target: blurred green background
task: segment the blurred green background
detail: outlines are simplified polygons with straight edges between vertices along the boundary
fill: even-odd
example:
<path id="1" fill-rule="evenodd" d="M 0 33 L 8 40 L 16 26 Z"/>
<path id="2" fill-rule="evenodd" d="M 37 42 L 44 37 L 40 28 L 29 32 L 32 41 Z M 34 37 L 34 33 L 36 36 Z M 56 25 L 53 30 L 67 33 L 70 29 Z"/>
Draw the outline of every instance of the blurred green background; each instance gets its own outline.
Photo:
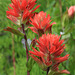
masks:
<path id="1" fill-rule="evenodd" d="M 60 35 L 60 33 L 63 34 L 62 37 L 62 39 L 65 39 L 65 42 L 64 42 L 66 46 L 66 48 L 63 54 L 61 55 L 70 54 L 69 58 L 70 59 L 64 62 L 60 65 L 60 69 L 67 69 L 71 74 L 69 75 L 75 75 L 75 17 L 71 19 L 69 19 L 66 12 L 67 12 L 67 8 L 69 8 L 71 6 L 75 5 L 75 0 L 37 0 L 37 5 L 41 4 L 40 8 L 35 11 L 38 12 L 43 11 L 48 13 L 46 14 L 50 14 L 52 21 L 53 23 L 55 20 L 56 24 L 55 26 L 54 24 L 52 28 L 53 34 L 57 34 Z M 13 53 L 12 38 L 12 34 L 10 32 L 6 32 L 2 30 L 8 26 L 11 27 L 12 23 L 13 24 L 13 28 L 17 29 L 17 26 L 10 21 L 11 20 L 7 19 L 6 14 L 7 9 L 8 11 L 8 6 L 11 2 L 11 0 L 0 0 L 0 75 L 14 75 L 13 60 Z M 17 75 L 26 75 L 27 70 L 26 65 L 26 52 L 21 41 L 22 41 L 23 37 L 22 37 L 15 35 L 14 36 L 14 44 L 15 56 L 16 74 Z M 30 75 L 46 75 L 46 72 L 43 72 L 39 67 L 37 64 L 34 64 L 32 69 L 30 73 Z M 33 33 L 30 29 L 28 29 L 27 34 L 27 38 L 32 40 L 36 36 L 37 39 L 37 35 Z M 68 74 L 64 74 L 62 75 L 66 75 Z"/>

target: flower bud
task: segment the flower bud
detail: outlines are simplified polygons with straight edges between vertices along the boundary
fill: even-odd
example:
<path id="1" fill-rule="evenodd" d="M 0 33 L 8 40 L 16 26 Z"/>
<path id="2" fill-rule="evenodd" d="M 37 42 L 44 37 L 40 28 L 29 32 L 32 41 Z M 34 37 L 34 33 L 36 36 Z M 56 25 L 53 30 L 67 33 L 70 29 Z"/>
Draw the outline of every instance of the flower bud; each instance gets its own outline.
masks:
<path id="1" fill-rule="evenodd" d="M 70 17 L 74 17 L 75 11 L 75 6 L 71 6 L 68 10 L 68 16 Z"/>

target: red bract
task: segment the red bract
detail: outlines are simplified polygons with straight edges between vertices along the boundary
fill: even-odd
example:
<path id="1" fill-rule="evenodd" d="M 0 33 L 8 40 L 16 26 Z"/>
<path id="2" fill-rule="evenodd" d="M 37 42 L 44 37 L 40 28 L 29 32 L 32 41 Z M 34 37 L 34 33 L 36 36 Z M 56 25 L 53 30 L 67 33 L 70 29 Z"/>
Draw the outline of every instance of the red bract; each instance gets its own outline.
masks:
<path id="1" fill-rule="evenodd" d="M 60 70 L 62 71 L 58 71 L 58 73 L 61 73 L 70 74 L 70 72 L 66 70 Z"/>
<path id="2" fill-rule="evenodd" d="M 48 16 L 46 16 L 46 12 L 45 14 L 42 10 L 40 13 L 36 14 L 35 15 L 33 19 L 31 18 L 30 17 L 31 21 L 30 23 L 35 27 L 29 27 L 32 31 L 39 35 L 45 33 L 48 29 L 50 31 L 51 28 L 53 24 L 56 24 L 54 21 L 51 25 L 50 22 L 53 21 L 49 19 L 51 18 L 48 13 Z"/>
<path id="3" fill-rule="evenodd" d="M 32 47 L 34 51 L 29 51 L 31 54 L 30 55 L 37 63 L 42 65 L 43 63 L 43 65 L 48 67 L 51 66 L 51 70 L 55 71 L 59 71 L 58 68 L 59 64 L 64 61 L 68 59 L 69 54 L 68 54 L 63 57 L 59 56 L 63 53 L 65 46 L 64 48 L 65 44 L 62 45 L 62 44 L 64 41 L 65 40 L 60 40 L 59 42 L 59 40 L 61 36 L 49 34 L 45 35 L 47 34 L 43 34 L 42 37 L 39 38 L 39 40 L 37 40 L 38 45 L 36 45 L 39 49 L 39 51 Z M 39 58 L 36 57 L 37 55 L 38 57 Z"/>
<path id="4" fill-rule="evenodd" d="M 10 5 L 11 8 L 8 7 L 8 9 L 10 10 L 6 11 L 7 15 L 7 19 L 8 18 L 14 22 L 15 23 L 20 25 L 20 23 L 21 23 L 27 19 L 28 20 L 30 20 L 28 19 L 34 15 L 33 11 L 34 12 L 39 6 L 39 4 L 34 10 L 33 7 L 34 7 L 36 3 L 35 4 L 36 0 L 11 0 L 12 3 Z"/>

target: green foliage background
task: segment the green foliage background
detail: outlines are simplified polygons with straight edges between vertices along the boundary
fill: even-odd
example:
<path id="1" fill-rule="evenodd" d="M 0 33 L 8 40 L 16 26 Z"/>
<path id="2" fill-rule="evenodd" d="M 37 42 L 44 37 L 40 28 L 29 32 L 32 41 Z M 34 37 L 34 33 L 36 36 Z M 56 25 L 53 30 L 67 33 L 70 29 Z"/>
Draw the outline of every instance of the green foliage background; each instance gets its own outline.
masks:
<path id="1" fill-rule="evenodd" d="M 75 5 L 75 0 L 61 0 L 62 4 L 62 15 L 63 13 L 62 22 L 61 19 L 60 6 L 59 0 L 37 0 L 37 5 L 40 4 L 41 4 L 40 8 L 35 11 L 38 12 L 43 11 L 48 13 L 46 14 L 50 14 L 51 18 L 54 23 L 54 21 L 58 24 L 54 25 L 53 26 L 52 30 L 54 34 L 56 34 L 60 35 L 60 32 L 62 32 L 66 34 L 62 35 L 62 39 L 65 39 L 66 48 L 63 54 L 61 55 L 70 54 L 69 60 L 68 60 L 60 65 L 60 69 L 68 69 L 66 70 L 70 71 L 71 74 L 69 75 L 75 75 L 75 17 L 70 20 L 68 18 L 66 14 L 65 14 L 67 6 L 69 8 L 71 6 Z M 6 18 L 6 12 L 8 9 L 8 5 L 12 2 L 9 0 L 0 0 L 0 75 L 14 75 L 13 72 L 14 74 L 13 70 L 14 71 L 13 65 L 12 54 L 13 50 L 12 49 L 12 38 L 11 33 L 3 31 L 3 29 L 7 27 L 7 26 L 11 27 L 11 24 L 13 24 L 13 28 L 17 29 L 17 26 L 10 21 L 10 20 Z M 15 47 L 15 52 L 16 68 L 16 75 L 26 75 L 27 70 L 26 65 L 26 54 L 25 49 L 24 49 L 22 44 L 21 41 L 24 38 L 19 36 L 14 35 Z M 37 64 L 34 64 L 32 69 L 30 75 L 46 75 L 46 72 L 43 72 L 39 67 Z M 32 40 L 36 36 L 37 39 L 37 35 L 35 34 L 29 29 L 27 33 L 27 38 Z M 68 74 L 64 74 L 62 75 L 66 75 Z"/>

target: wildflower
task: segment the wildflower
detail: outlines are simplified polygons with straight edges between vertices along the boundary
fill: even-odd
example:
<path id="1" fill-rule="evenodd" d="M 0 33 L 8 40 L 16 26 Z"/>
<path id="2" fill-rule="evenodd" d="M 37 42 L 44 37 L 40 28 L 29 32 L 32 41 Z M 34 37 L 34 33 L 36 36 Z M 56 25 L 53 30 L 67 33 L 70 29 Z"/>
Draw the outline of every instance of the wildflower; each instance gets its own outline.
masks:
<path id="1" fill-rule="evenodd" d="M 40 49 L 38 50 L 36 50 L 36 49 L 32 47 L 34 51 L 28 51 L 32 54 L 29 55 L 41 66 L 41 65 L 46 67 L 50 67 L 52 71 L 59 72 L 59 71 L 58 67 L 60 63 L 68 59 L 69 55 L 70 54 L 68 54 L 63 57 L 60 56 L 63 52 L 65 48 L 65 46 L 64 48 L 65 44 L 62 45 L 62 44 L 64 41 L 65 40 L 60 40 L 59 42 L 59 40 L 61 36 L 56 35 L 52 34 L 54 35 L 50 34 L 45 35 L 47 34 L 43 34 L 42 37 L 39 38 L 39 40 L 36 40 L 38 44 L 39 45 L 35 45 Z"/>
<path id="2" fill-rule="evenodd" d="M 68 10 L 68 13 L 69 17 L 73 17 L 75 13 L 75 6 L 71 6 Z"/>
<path id="3" fill-rule="evenodd" d="M 48 15 L 46 18 L 46 12 L 45 14 L 42 10 L 40 13 L 36 14 L 35 15 L 33 19 L 31 18 L 30 17 L 31 21 L 30 23 L 35 27 L 29 27 L 32 31 L 40 36 L 40 35 L 45 33 L 47 30 L 48 32 L 51 31 L 51 28 L 53 24 L 56 24 L 54 21 L 51 25 L 50 22 L 53 21 L 49 19 L 51 18 L 49 14 Z"/>
<path id="4" fill-rule="evenodd" d="M 10 20 L 13 21 L 15 24 L 20 25 L 21 23 L 23 23 L 23 22 L 28 22 L 29 18 L 32 17 L 35 14 L 33 13 L 36 9 L 39 8 L 40 5 L 37 6 L 35 9 L 32 8 L 35 6 L 36 3 L 35 4 L 36 0 L 11 0 L 12 3 L 10 4 L 10 7 L 8 7 L 9 10 L 5 12 L 7 13 L 7 18 L 9 18 Z M 10 8 L 11 7 L 11 8 Z"/>

